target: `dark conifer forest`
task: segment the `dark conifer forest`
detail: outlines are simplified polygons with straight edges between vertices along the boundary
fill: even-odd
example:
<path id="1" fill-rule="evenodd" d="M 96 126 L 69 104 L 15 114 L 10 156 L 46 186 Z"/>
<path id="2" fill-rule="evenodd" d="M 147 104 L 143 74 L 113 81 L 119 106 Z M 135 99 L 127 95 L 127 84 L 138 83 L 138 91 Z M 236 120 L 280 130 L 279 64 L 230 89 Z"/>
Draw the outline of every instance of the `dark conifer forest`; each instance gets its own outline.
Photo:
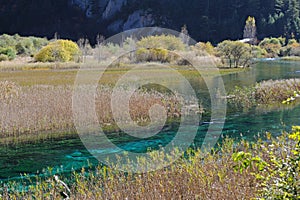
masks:
<path id="1" fill-rule="evenodd" d="M 248 16 L 254 16 L 257 24 L 258 38 L 262 38 L 271 36 L 275 37 L 282 36 L 288 38 L 300 38 L 300 0 L 144 0 L 138 1 L 132 0 L 128 0 L 126 5 L 114 16 L 121 18 L 136 10 L 149 10 L 153 15 L 155 19 L 155 25 L 180 31 L 181 27 L 186 24 L 190 34 L 194 39 L 204 41 L 211 41 L 215 43 L 219 42 L 225 39 L 237 39 L 242 38 L 245 21 Z M 95 41 L 95 36 L 99 33 L 107 37 L 115 33 L 106 28 L 113 23 L 113 18 L 108 20 L 102 19 L 98 7 L 97 1 L 88 0 L 93 17 L 87 17 L 85 11 L 71 4 L 69 0 L 0 0 L 0 34 L 6 33 L 11 34 L 18 33 L 22 35 L 29 35 L 53 37 L 56 31 L 61 37 L 75 39 L 84 36 L 89 37 L 91 41 Z"/>

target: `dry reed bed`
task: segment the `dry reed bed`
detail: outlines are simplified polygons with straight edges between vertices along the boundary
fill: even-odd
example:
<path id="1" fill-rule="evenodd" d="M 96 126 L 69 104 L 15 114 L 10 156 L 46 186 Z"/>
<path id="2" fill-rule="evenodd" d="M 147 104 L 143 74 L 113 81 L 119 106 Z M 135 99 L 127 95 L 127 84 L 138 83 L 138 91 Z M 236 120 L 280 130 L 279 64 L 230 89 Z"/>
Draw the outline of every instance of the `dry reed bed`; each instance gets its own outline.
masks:
<path id="1" fill-rule="evenodd" d="M 1 138 L 10 137 L 16 137 L 28 134 L 42 134 L 45 132 L 60 132 L 64 131 L 69 132 L 75 131 L 73 122 L 72 103 L 72 96 L 73 88 L 70 86 L 59 86 L 39 85 L 28 87 L 21 87 L 11 81 L 0 82 L 0 113 L 0 132 Z M 147 123 L 149 120 L 149 108 L 155 104 L 161 104 L 167 111 L 169 117 L 180 116 L 181 99 L 174 95 L 163 94 L 158 92 L 153 92 L 137 91 L 132 96 L 130 100 L 130 114 L 133 120 L 138 123 Z M 111 97 L 112 89 L 105 87 L 100 87 L 97 89 L 96 106 L 96 110 L 100 124 L 104 126 L 114 126 L 114 122 L 111 107 Z M 117 89 L 117 98 L 123 98 L 130 92 L 123 89 Z"/>
<path id="2" fill-rule="evenodd" d="M 242 88 L 237 86 L 230 96 L 233 97 L 229 101 L 238 107 L 245 108 L 250 108 L 254 106 L 264 105 L 281 104 L 285 100 L 291 97 L 294 97 L 296 91 L 299 95 L 300 89 L 300 79 L 288 79 L 284 80 L 269 80 L 258 83 L 255 86 L 245 87 Z"/>
<path id="3" fill-rule="evenodd" d="M 299 92 L 300 90 L 300 79 L 288 79 L 284 80 L 272 80 L 264 81 L 260 83 L 256 86 L 255 97 L 260 104 L 266 104 L 279 102 L 280 103 L 290 97 L 294 95 L 294 92 Z"/>
<path id="4" fill-rule="evenodd" d="M 32 58 L 22 58 L 24 59 L 20 59 L 12 61 L 2 61 L 0 64 L 0 71 L 17 71 L 24 70 L 43 69 L 77 69 L 80 67 L 80 63 L 69 62 L 65 63 L 58 62 L 54 63 L 49 63 L 33 62 Z"/>

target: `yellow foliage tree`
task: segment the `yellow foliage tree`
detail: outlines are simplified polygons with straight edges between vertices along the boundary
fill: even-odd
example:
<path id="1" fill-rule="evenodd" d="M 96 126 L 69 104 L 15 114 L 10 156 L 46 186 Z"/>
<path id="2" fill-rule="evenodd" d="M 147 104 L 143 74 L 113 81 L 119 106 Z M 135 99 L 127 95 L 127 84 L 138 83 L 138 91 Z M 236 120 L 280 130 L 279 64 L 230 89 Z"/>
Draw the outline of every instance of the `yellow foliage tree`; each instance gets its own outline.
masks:
<path id="1" fill-rule="evenodd" d="M 185 45 L 180 38 L 176 37 L 172 35 L 159 35 L 155 36 L 150 36 L 143 38 L 139 41 L 137 42 L 137 46 L 138 48 L 155 49 L 165 49 L 171 51 L 172 51 L 176 50 L 181 51 L 185 49 Z"/>
<path id="2" fill-rule="evenodd" d="M 244 38 L 255 38 L 256 36 L 256 22 L 254 17 L 249 16 L 246 21 L 246 24 L 244 30 Z"/>
<path id="3" fill-rule="evenodd" d="M 80 52 L 79 48 L 77 44 L 69 40 L 58 40 L 50 43 L 39 51 L 35 56 L 35 60 L 41 62 L 61 62 L 76 61 L 80 53 Z"/>

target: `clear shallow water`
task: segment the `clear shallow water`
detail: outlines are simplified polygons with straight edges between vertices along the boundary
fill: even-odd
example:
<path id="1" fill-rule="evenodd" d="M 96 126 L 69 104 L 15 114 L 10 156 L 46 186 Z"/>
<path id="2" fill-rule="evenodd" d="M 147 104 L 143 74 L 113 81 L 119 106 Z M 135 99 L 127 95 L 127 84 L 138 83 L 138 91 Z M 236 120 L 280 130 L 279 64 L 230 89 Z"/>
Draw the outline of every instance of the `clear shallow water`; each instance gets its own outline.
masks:
<path id="1" fill-rule="evenodd" d="M 51 140 L 35 144 L 20 145 L 7 147 L 0 147 L 0 180 L 5 181 L 9 179 L 19 180 L 21 174 L 40 174 L 48 167 L 52 167 L 54 173 L 67 173 L 73 170 L 79 170 L 83 167 L 87 167 L 90 163 L 97 164 L 97 160 L 86 150 L 79 138 L 59 140 Z M 287 109 L 269 112 L 259 111 L 253 111 L 249 113 L 235 113 L 231 112 L 227 115 L 224 127 L 222 133 L 231 137 L 252 140 L 254 135 L 268 131 L 278 136 L 282 130 L 290 130 L 292 125 L 299 125 L 300 113 L 300 105 L 292 109 Z M 228 91 L 236 85 L 243 86 L 251 85 L 257 82 L 270 79 L 300 78 L 300 63 L 273 61 L 271 62 L 261 62 L 254 68 L 242 73 L 227 75 L 222 78 Z M 137 139 L 132 140 L 129 136 L 116 136 L 110 137 L 111 141 L 119 147 L 125 150 L 136 152 L 145 152 L 149 147 L 154 148 L 168 144 L 173 138 L 176 132 L 171 128 L 166 127 L 161 133 L 149 139 L 145 139 L 141 140 Z M 209 124 L 209 120 L 202 119 L 199 125 L 197 136 L 194 141 L 196 146 L 201 146 Z M 98 153 L 105 154 L 118 153 L 118 149 L 111 148 L 107 149 L 94 149 Z M 215 134 L 213 129 L 207 137 L 212 140 L 219 136 L 217 132 Z M 218 126 L 217 121 L 214 126 Z"/>
<path id="2" fill-rule="evenodd" d="M 255 84 L 255 82 L 261 82 L 261 81 L 273 79 L 273 80 L 293 78 L 300 78 L 300 62 L 295 62 L 275 60 L 276 61 L 262 61 L 257 63 L 256 67 L 254 67 L 242 73 L 230 74 L 223 77 L 224 85 L 225 83 L 226 90 L 230 90 L 232 88 L 237 85 L 240 86 L 246 86 Z"/>

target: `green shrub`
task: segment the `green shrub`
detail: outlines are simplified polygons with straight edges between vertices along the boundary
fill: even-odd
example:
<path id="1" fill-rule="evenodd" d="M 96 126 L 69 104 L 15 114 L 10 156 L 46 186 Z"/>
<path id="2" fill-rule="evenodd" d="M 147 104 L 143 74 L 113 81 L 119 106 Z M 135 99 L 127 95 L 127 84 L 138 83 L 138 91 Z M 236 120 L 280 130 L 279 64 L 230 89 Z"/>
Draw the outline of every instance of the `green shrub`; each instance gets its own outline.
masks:
<path id="1" fill-rule="evenodd" d="M 11 47 L 15 46 L 16 45 L 16 41 L 13 36 L 7 35 L 8 34 L 4 34 L 0 36 L 0 47 L 4 48 Z"/>
<path id="2" fill-rule="evenodd" d="M 252 46 L 252 49 L 254 57 L 259 58 L 260 58 L 264 57 L 268 54 L 266 50 L 261 48 L 260 46 Z"/>
<path id="3" fill-rule="evenodd" d="M 111 43 L 107 43 L 109 44 L 105 45 L 107 51 L 110 53 L 114 55 L 118 53 L 119 51 L 120 53 L 120 46 L 117 44 Z"/>
<path id="4" fill-rule="evenodd" d="M 15 50 L 17 55 L 22 55 L 31 56 L 35 54 L 44 46 L 48 44 L 48 40 L 46 38 L 28 37 L 22 37 L 17 34 L 16 34 L 12 36 L 5 34 L 0 36 L 0 48 L 11 48 Z"/>
<path id="5" fill-rule="evenodd" d="M 136 47 L 136 42 L 133 38 L 129 37 L 127 38 L 126 38 L 122 45 L 124 50 L 129 51 L 131 51 L 135 49 Z"/>
<path id="6" fill-rule="evenodd" d="M 269 57 L 276 57 L 280 55 L 280 53 L 281 45 L 279 44 L 274 44 L 270 43 L 265 45 L 261 48 L 264 48 L 267 52 L 269 55 Z"/>
<path id="7" fill-rule="evenodd" d="M 288 45 L 297 45 L 298 47 L 299 44 L 296 39 L 291 39 L 288 41 Z"/>
<path id="8" fill-rule="evenodd" d="M 0 54 L 0 63 L 1 61 L 5 61 L 9 60 L 8 56 L 3 54 Z"/>
<path id="9" fill-rule="evenodd" d="M 58 40 L 50 43 L 39 51 L 35 56 L 35 60 L 41 62 L 53 62 L 57 61 L 60 62 L 75 61 L 80 53 L 80 52 L 79 48 L 77 44 L 71 41 L 67 40 Z"/>
<path id="10" fill-rule="evenodd" d="M 179 50 L 177 51 L 181 51 L 185 49 L 185 45 L 182 41 L 181 39 L 171 35 L 161 35 L 159 36 L 151 36 L 143 38 L 139 41 L 137 43 L 137 47 L 140 48 L 144 48 L 149 49 L 147 48 L 158 49 L 164 49 L 172 51 Z"/>
<path id="11" fill-rule="evenodd" d="M 222 62 L 226 65 L 230 67 L 234 67 L 236 68 L 241 66 L 244 67 L 249 67 L 251 63 L 251 59 L 254 57 L 251 51 L 251 45 L 237 41 L 234 41 L 226 40 L 220 43 L 219 43 L 217 47 L 217 51 L 218 55 L 222 58 Z"/>
<path id="12" fill-rule="evenodd" d="M 263 49 L 268 53 L 268 57 L 276 57 L 282 54 L 282 49 L 281 51 L 282 45 L 283 47 L 285 43 L 285 39 L 280 37 L 281 38 L 264 38 L 264 40 L 259 43 L 259 47 Z"/>
<path id="13" fill-rule="evenodd" d="M 290 50 L 290 56 L 300 56 L 300 46 L 293 48 Z"/>
<path id="14" fill-rule="evenodd" d="M 46 38 L 30 37 L 29 37 L 31 40 L 33 44 L 34 49 L 37 51 L 39 51 L 42 47 L 47 45 L 49 42 Z"/>
<path id="15" fill-rule="evenodd" d="M 257 101 L 255 97 L 255 87 L 242 87 L 236 86 L 229 96 L 233 97 L 231 98 L 229 98 L 228 101 L 230 104 L 239 109 L 246 111 L 250 109 L 257 104 Z"/>
<path id="16" fill-rule="evenodd" d="M 19 39 L 17 44 L 16 44 L 15 48 L 17 51 L 19 55 L 24 55 L 31 56 L 35 54 L 44 46 L 48 44 L 48 40 L 44 38 L 30 37 L 21 37 L 21 39 Z"/>
<path id="17" fill-rule="evenodd" d="M 23 47 L 23 45 L 20 41 L 19 43 L 17 43 L 15 47 L 17 52 L 17 54 L 25 54 L 26 53 L 26 49 L 24 45 Z"/>
<path id="18" fill-rule="evenodd" d="M 34 51 L 35 53 L 35 50 L 32 40 L 29 38 L 28 38 L 20 40 L 15 46 L 15 50 L 16 49 L 18 55 L 31 55 Z"/>
<path id="19" fill-rule="evenodd" d="M 281 46 L 285 46 L 286 44 L 286 38 L 282 37 L 281 37 L 276 38 L 280 41 Z"/>
<path id="20" fill-rule="evenodd" d="M 271 138 L 270 134 L 266 134 L 269 142 L 261 142 L 255 145 L 256 155 L 255 157 L 252 152 L 243 151 L 232 154 L 232 158 L 235 163 L 234 170 L 241 172 L 249 173 L 257 179 L 257 187 L 261 189 L 258 194 L 261 199 L 300 199 L 300 126 L 294 126 L 292 134 L 284 134 L 276 139 Z"/>
<path id="21" fill-rule="evenodd" d="M 272 44 L 281 45 L 280 40 L 276 38 L 272 38 L 268 41 Z"/>
<path id="22" fill-rule="evenodd" d="M 285 44 L 285 38 L 280 37 L 278 38 L 264 38 L 263 41 L 262 40 L 259 44 L 259 46 L 263 46 L 267 44 L 274 44 L 282 46 L 286 45 Z"/>
<path id="23" fill-rule="evenodd" d="M 151 36 L 143 38 L 139 41 L 136 43 L 137 47 L 137 51 L 135 53 L 137 63 L 138 62 L 148 62 L 152 61 L 157 62 L 170 62 L 174 60 L 176 56 L 173 55 L 172 51 L 182 51 L 185 49 L 185 45 L 182 41 L 181 39 L 171 35 L 161 35 L 157 36 Z"/>
<path id="24" fill-rule="evenodd" d="M 201 56 L 201 55 L 203 56 L 208 54 L 211 55 L 215 55 L 216 53 L 214 46 L 209 42 L 203 43 L 205 42 L 201 42 L 197 43 L 194 47 L 193 45 L 192 50 L 196 52 L 196 54 Z"/>
<path id="25" fill-rule="evenodd" d="M 7 48 L 0 48 L 0 54 L 2 54 L 6 55 L 9 59 L 9 60 L 13 60 L 16 56 L 16 52 L 13 48 L 9 47 Z"/>
<path id="26" fill-rule="evenodd" d="M 152 61 L 157 62 L 155 61 L 164 62 L 170 62 L 170 59 L 168 50 L 160 48 L 150 49 L 141 48 L 136 51 L 136 58 L 138 62 L 148 62 Z"/>
<path id="27" fill-rule="evenodd" d="M 266 46 L 265 45 L 270 43 L 270 38 L 264 38 L 259 44 L 260 47 Z"/>
<path id="28" fill-rule="evenodd" d="M 280 51 L 280 56 L 300 56 L 300 51 L 299 53 L 300 48 L 300 44 L 294 39 L 290 39 L 288 42 L 287 46 L 282 47 Z"/>
<path id="29" fill-rule="evenodd" d="M 35 56 L 35 60 L 41 62 L 56 62 L 54 61 L 61 62 L 66 62 L 70 60 L 70 55 L 63 47 L 59 46 L 46 46 Z"/>

